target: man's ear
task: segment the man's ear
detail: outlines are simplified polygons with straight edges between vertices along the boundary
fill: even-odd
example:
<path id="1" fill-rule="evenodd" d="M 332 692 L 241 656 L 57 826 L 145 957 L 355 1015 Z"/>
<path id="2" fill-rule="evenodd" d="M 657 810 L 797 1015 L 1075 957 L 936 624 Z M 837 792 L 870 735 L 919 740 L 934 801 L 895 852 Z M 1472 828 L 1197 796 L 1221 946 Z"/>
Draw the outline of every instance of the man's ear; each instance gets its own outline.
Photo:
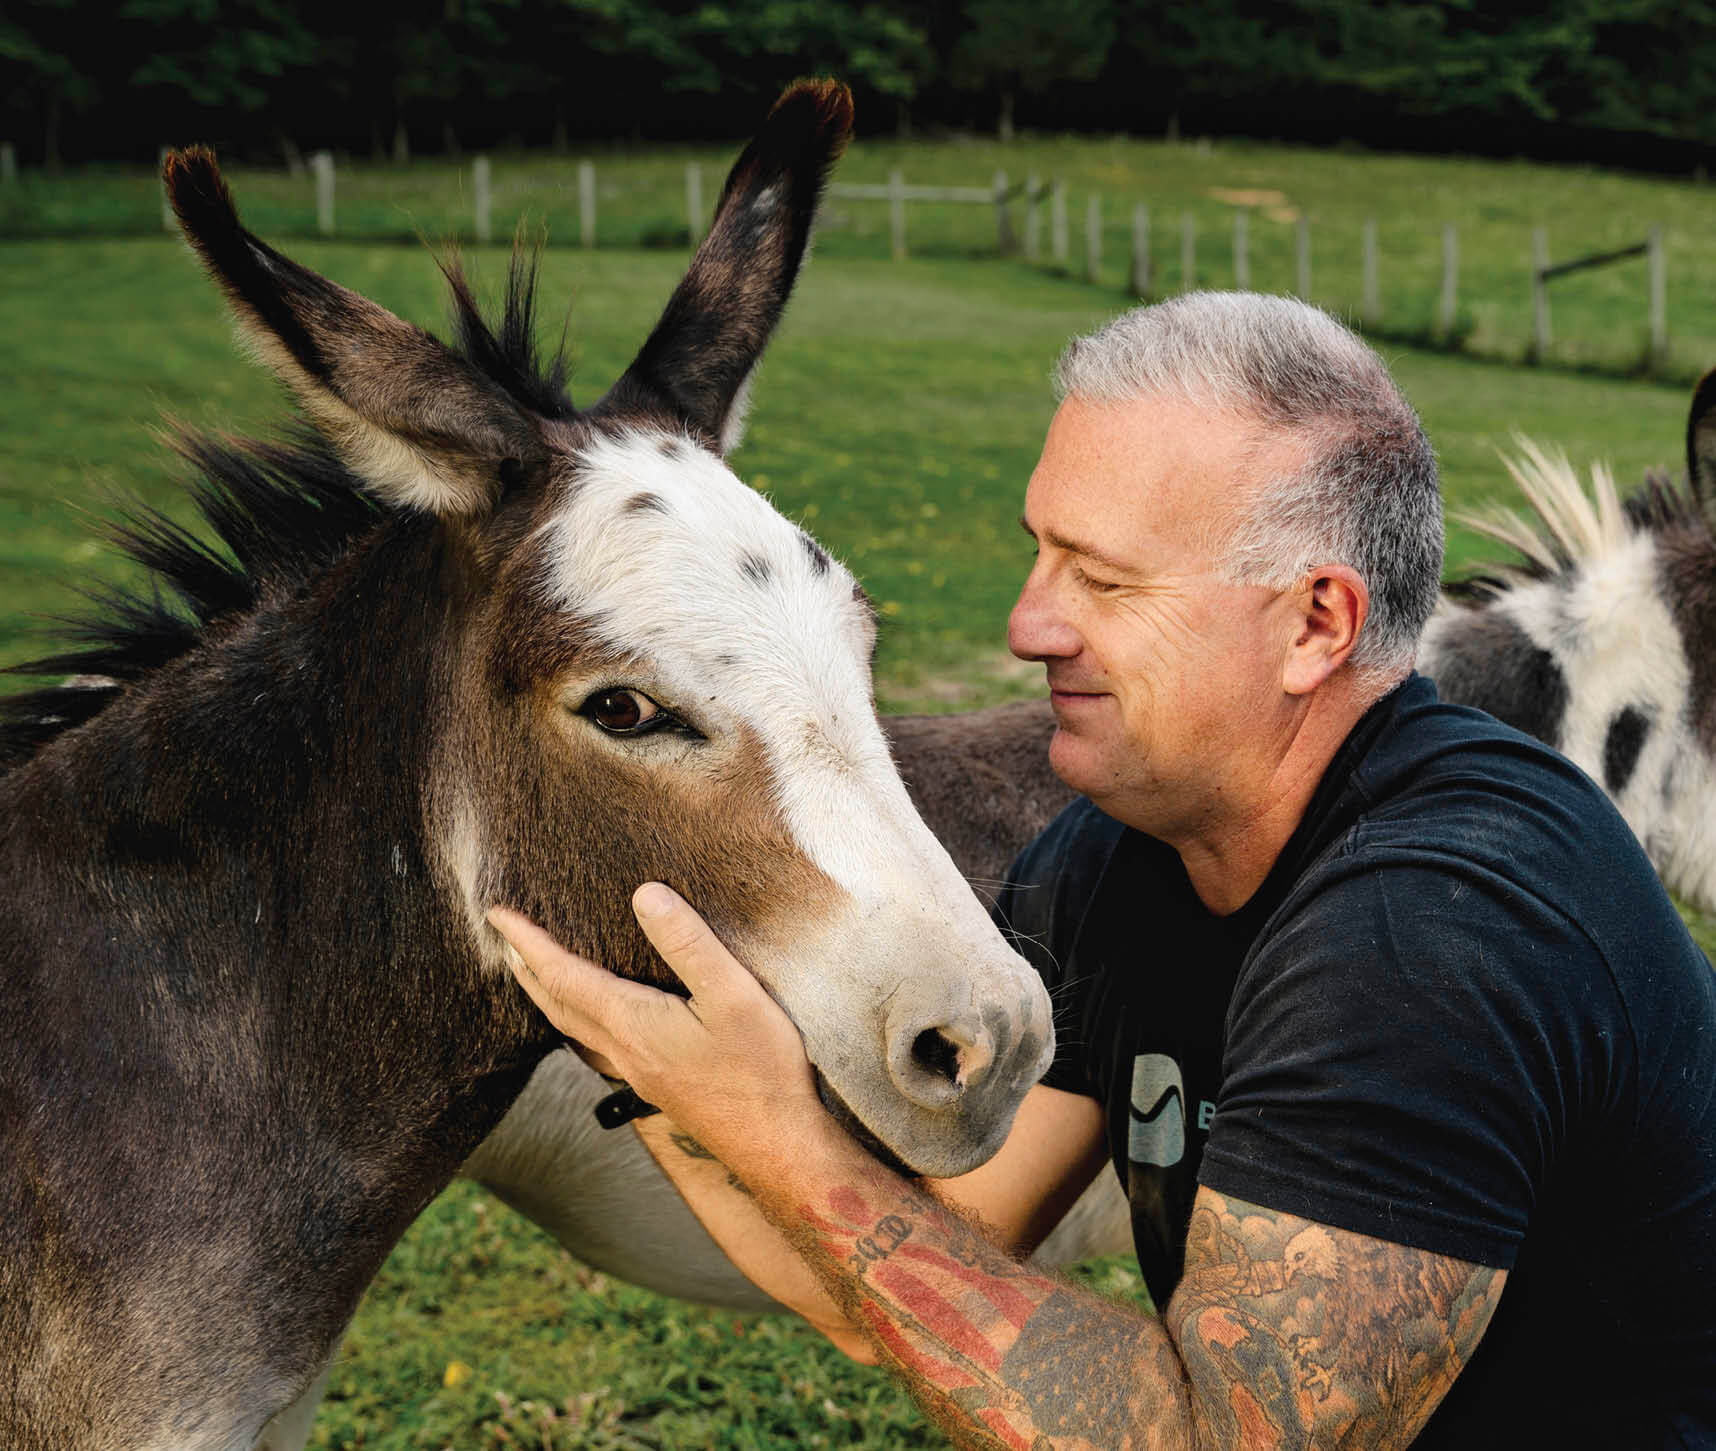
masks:
<path id="1" fill-rule="evenodd" d="M 1309 695 L 1349 660 L 1369 611 L 1368 588 L 1359 573 L 1346 565 L 1325 565 L 1312 571 L 1294 594 L 1297 630 L 1291 641 L 1283 665 L 1283 689 L 1290 695 Z"/>
<path id="2" fill-rule="evenodd" d="M 381 307 L 282 256 L 243 228 L 211 151 L 196 147 L 167 156 L 164 183 L 184 233 L 228 298 L 245 339 L 288 386 L 349 467 L 385 500 L 450 518 L 486 510 L 503 489 L 545 468 L 548 451 L 534 420 L 505 391 L 436 339 Z"/>

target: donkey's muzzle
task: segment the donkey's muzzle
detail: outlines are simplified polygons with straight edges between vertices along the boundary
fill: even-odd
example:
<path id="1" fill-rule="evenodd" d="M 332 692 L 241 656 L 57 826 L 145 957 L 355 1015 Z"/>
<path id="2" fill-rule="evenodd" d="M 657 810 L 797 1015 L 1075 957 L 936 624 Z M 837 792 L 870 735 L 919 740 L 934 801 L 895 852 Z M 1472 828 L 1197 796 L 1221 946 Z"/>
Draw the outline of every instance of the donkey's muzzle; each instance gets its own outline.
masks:
<path id="1" fill-rule="evenodd" d="M 1047 1055 L 1047 1024 L 1028 1001 L 1011 1013 L 991 1001 L 981 1007 L 968 995 L 954 1001 L 943 984 L 909 984 L 890 1000 L 885 1027 L 887 1070 L 896 1090 L 913 1104 L 932 1113 L 970 1113 L 979 1120 L 997 1100 L 1021 1096 L 1043 1071 Z"/>

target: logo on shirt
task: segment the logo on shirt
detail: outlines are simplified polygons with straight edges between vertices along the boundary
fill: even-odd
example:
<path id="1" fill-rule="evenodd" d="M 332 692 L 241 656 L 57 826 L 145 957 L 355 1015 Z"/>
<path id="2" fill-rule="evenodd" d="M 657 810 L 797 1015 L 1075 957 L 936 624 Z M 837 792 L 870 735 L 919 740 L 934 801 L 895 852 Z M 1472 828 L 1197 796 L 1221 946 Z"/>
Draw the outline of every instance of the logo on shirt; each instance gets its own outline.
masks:
<path id="1" fill-rule="evenodd" d="M 1130 1096 L 1130 1122 L 1128 1155 L 1130 1162 L 1167 1167 L 1179 1162 L 1185 1152 L 1185 1118 L 1183 1081 L 1180 1067 L 1172 1057 L 1160 1054 L 1143 1054 L 1135 1057 Z"/>

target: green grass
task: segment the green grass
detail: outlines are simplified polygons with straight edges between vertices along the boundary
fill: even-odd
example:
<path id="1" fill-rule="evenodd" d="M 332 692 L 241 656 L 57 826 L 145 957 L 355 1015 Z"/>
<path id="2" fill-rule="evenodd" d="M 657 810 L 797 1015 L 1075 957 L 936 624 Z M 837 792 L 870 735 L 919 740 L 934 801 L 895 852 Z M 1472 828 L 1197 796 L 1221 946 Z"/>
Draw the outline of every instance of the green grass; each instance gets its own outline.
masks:
<path id="1" fill-rule="evenodd" d="M 750 435 L 734 464 L 855 567 L 886 614 L 878 671 L 885 706 L 973 704 L 1028 688 L 1000 649 L 1006 613 L 1029 558 L 1014 518 L 1049 415 L 1048 367 L 1066 337 L 1115 311 L 1116 295 L 1025 267 L 946 256 L 894 264 L 822 246 L 760 378 Z M 593 1275 L 480 1191 L 463 1184 L 447 1192 L 402 1242 L 364 1302 L 312 1444 L 382 1451 L 452 1448 L 908 1447 L 941 1445 L 883 1375 L 850 1365 L 803 1327 L 680 1306 Z M 43 643 L 33 616 L 76 608 L 71 587 L 114 578 L 116 565 L 89 530 L 119 491 L 177 508 L 176 470 L 147 432 L 165 412 L 205 426 L 256 430 L 285 415 L 276 387 L 237 354 L 221 306 L 182 248 L 161 238 L 0 243 L 0 440 L 0 663 L 20 661 Z M 1515 429 L 1563 446 L 1577 460 L 1608 458 L 1625 480 L 1652 464 L 1677 465 L 1686 404 L 1684 388 L 1515 369 L 1395 345 L 1384 349 L 1440 448 L 1450 502 L 1460 508 L 1507 491 L 1495 454 Z M 575 300 L 576 397 L 587 402 L 612 380 L 646 332 L 683 264 L 671 253 L 555 252 L 546 259 L 544 297 Z M 432 324 L 441 313 L 440 278 L 417 248 L 311 243 L 292 248 L 306 261 L 413 318 Z M 1137 1274 L 1118 1260 L 1088 1272 L 1103 1288 L 1136 1296 Z M 482 277 L 498 278 L 504 257 L 488 250 L 473 258 Z M 1456 530 L 1452 558 L 1470 561 L 1474 541 Z"/>
<path id="2" fill-rule="evenodd" d="M 1361 295 L 1360 230 L 1366 218 L 1378 222 L 1384 334 L 1419 339 L 1433 331 L 1444 222 L 1458 227 L 1461 255 L 1459 340 L 1474 354 L 1517 361 L 1531 337 L 1530 230 L 1546 225 L 1554 261 L 1638 242 L 1652 224 L 1666 229 L 1671 355 L 1653 364 L 1660 375 L 1688 381 L 1716 358 L 1716 247 L 1709 235 L 1709 185 L 1579 167 L 1301 148 L 1252 142 L 1173 145 L 1136 138 L 1025 138 L 1007 147 L 985 139 L 856 143 L 838 168 L 838 181 L 880 182 L 897 166 L 911 182 L 986 186 L 995 172 L 1062 179 L 1068 189 L 1072 266 L 1083 269 L 1086 198 L 1102 197 L 1102 277 L 1111 292 L 1125 284 L 1133 204 L 1151 208 L 1158 294 L 1182 287 L 1180 227 L 1188 213 L 1197 228 L 1195 279 L 1204 285 L 1232 286 L 1232 217 L 1242 204 L 1250 219 L 1252 285 L 1282 292 L 1294 287 L 1293 220 L 1303 213 L 1313 226 L 1313 299 L 1345 313 L 1356 313 Z M 603 247 L 676 246 L 686 237 L 684 167 L 691 160 L 703 167 L 706 211 L 739 145 L 735 142 L 637 149 L 611 145 L 590 150 L 599 175 L 599 241 Z M 357 239 L 470 236 L 473 223 L 468 166 L 428 158 L 405 165 L 340 162 L 336 220 L 342 235 Z M 51 179 L 31 171 L 0 193 L 0 235 L 160 234 L 160 189 L 148 169 L 103 167 Z M 1638 260 L 1561 279 L 1551 288 L 1556 336 L 1548 358 L 1561 366 L 1631 372 L 1646 362 L 1646 264 Z M 497 237 L 523 219 L 544 226 L 555 245 L 571 247 L 580 239 L 575 158 L 516 152 L 493 158 L 493 216 Z M 274 169 L 234 168 L 231 179 L 250 224 L 265 236 L 312 236 L 315 224 L 312 182 Z M 919 255 L 988 255 L 995 247 L 994 215 L 986 206 L 912 205 L 908 244 Z M 827 210 L 818 245 L 827 257 L 884 259 L 890 246 L 886 203 L 834 201 Z"/>

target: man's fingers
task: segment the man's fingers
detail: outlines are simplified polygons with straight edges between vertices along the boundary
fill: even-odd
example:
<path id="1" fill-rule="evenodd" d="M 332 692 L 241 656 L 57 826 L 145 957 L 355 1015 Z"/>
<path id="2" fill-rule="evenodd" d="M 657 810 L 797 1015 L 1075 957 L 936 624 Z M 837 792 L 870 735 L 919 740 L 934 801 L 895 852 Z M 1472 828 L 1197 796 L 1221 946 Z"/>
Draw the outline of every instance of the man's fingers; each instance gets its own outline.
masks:
<path id="1" fill-rule="evenodd" d="M 707 997 L 711 990 L 756 982 L 747 969 L 729 952 L 695 910 L 676 893 L 661 883 L 651 882 L 641 885 L 631 898 L 634 913 L 647 938 L 696 999 Z"/>
<path id="2" fill-rule="evenodd" d="M 652 989 L 617 978 L 591 961 L 565 950 L 554 938 L 525 916 L 506 908 L 494 907 L 487 914 L 489 922 L 507 940 L 522 961 L 523 970 L 514 965 L 515 977 L 554 1026 L 566 1035 L 607 1055 L 613 1051 L 615 1030 L 623 1025 L 624 1015 L 647 1009 L 646 999 L 665 997 Z"/>

